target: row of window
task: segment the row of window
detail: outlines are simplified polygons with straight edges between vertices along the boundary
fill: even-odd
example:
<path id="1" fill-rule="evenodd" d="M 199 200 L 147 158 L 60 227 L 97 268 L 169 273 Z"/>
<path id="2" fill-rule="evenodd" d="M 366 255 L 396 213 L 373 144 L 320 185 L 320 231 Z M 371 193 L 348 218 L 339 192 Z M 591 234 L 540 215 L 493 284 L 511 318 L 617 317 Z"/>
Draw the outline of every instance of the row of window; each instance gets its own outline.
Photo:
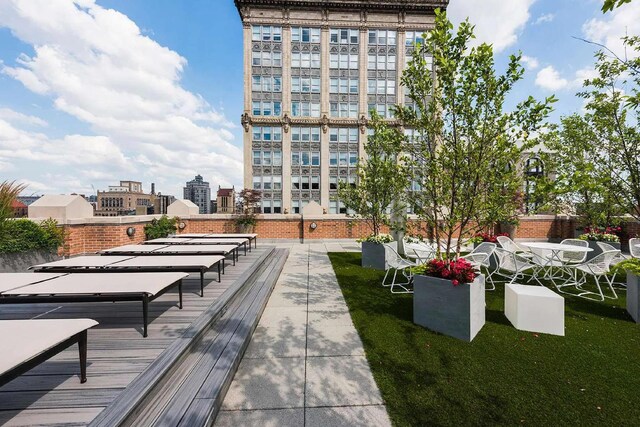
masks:
<path id="1" fill-rule="evenodd" d="M 351 103 L 345 102 L 330 102 L 330 113 L 331 117 L 348 118 L 358 118 L 358 102 Z"/>
<path id="2" fill-rule="evenodd" d="M 281 108 L 281 102 L 277 101 L 273 102 L 269 101 L 252 101 L 252 112 L 254 116 L 280 116 L 282 111 Z"/>
<path id="3" fill-rule="evenodd" d="M 359 68 L 358 63 L 359 59 L 359 55 L 356 53 L 342 53 L 338 54 L 330 54 L 330 69 L 350 69 L 355 70 Z"/>
<path id="4" fill-rule="evenodd" d="M 282 141 L 282 127 L 256 126 L 254 126 L 252 131 L 253 141 L 275 141 L 277 142 Z"/>
<path id="5" fill-rule="evenodd" d="M 291 112 L 293 117 L 320 117 L 320 102 L 313 102 L 295 101 L 291 103 Z"/>
<path id="6" fill-rule="evenodd" d="M 252 26 L 252 41 L 269 41 L 282 42 L 282 28 L 274 26 Z M 310 28 L 292 27 L 291 32 L 292 42 L 313 43 L 320 43 L 321 37 L 321 32 L 319 28 Z M 355 29 L 330 29 L 330 42 L 340 44 L 359 44 L 359 30 Z M 392 46 L 396 44 L 397 36 L 397 32 L 392 30 L 370 30 L 368 34 L 368 41 L 370 45 L 383 45 Z M 406 46 L 410 46 L 418 43 L 424 43 L 423 31 L 407 31 L 405 41 Z"/>
<path id="7" fill-rule="evenodd" d="M 261 203 L 262 208 L 262 212 L 266 214 L 275 213 L 273 214 L 278 214 L 282 213 L 282 202 L 279 200 L 263 200 Z"/>
<path id="8" fill-rule="evenodd" d="M 282 76 L 269 76 L 253 75 L 252 78 L 252 91 L 273 92 L 282 92 Z"/>
<path id="9" fill-rule="evenodd" d="M 291 112 L 293 117 L 309 117 L 320 118 L 320 103 L 316 102 L 295 101 L 291 103 Z M 337 118 L 358 118 L 358 102 L 351 103 L 347 102 L 330 102 L 330 116 Z M 254 101 L 252 104 L 252 111 L 254 116 L 281 116 L 281 102 L 261 101 Z M 392 108 L 391 104 L 373 104 L 368 104 L 368 111 L 376 110 L 380 116 L 388 118 L 393 117 Z M 276 141 L 281 140 L 281 134 L 278 140 L 274 139 Z"/>
<path id="10" fill-rule="evenodd" d="M 358 128 L 330 128 L 330 142 L 347 143 L 358 143 Z"/>
<path id="11" fill-rule="evenodd" d="M 344 167 L 349 166 L 353 167 L 357 165 L 358 159 L 358 152 L 330 152 L 329 155 L 329 166 L 339 166 Z"/>
<path id="12" fill-rule="evenodd" d="M 396 91 L 396 80 L 382 80 L 368 79 L 368 89 L 367 93 L 371 95 L 395 95 Z"/>
<path id="13" fill-rule="evenodd" d="M 319 127 L 301 127 L 293 126 L 290 131 L 292 142 L 321 142 L 321 131 Z M 273 141 L 278 142 L 282 141 L 282 127 L 258 126 L 254 126 L 252 130 L 252 137 L 253 141 Z M 334 128 L 330 129 L 329 141 L 340 143 L 358 143 L 358 128 Z M 410 130 L 406 130 L 405 133 L 410 132 Z"/>
<path id="14" fill-rule="evenodd" d="M 292 142 L 320 142 L 320 127 L 291 127 L 291 138 Z"/>
<path id="15" fill-rule="evenodd" d="M 320 190 L 320 177 L 315 175 L 313 176 L 291 176 L 291 189 L 307 190 L 311 189 L 312 190 Z"/>
<path id="16" fill-rule="evenodd" d="M 357 94 L 358 92 L 359 78 L 330 78 L 330 93 L 349 94 Z"/>
<path id="17" fill-rule="evenodd" d="M 254 150 L 252 154 L 252 162 L 254 166 L 282 166 L 282 152 L 278 150 L 265 150 L 267 151 Z M 291 153 L 291 166 L 320 166 L 320 153 L 316 151 L 295 151 Z M 351 167 L 356 166 L 358 159 L 358 152 L 331 152 L 329 155 L 329 166 L 336 166 Z"/>

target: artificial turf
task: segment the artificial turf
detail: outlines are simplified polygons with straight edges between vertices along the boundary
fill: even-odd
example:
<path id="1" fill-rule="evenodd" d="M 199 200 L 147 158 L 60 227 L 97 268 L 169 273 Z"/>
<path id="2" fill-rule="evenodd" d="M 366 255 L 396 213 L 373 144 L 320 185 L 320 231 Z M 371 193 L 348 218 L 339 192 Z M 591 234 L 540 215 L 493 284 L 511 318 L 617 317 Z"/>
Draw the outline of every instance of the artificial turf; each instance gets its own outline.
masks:
<path id="1" fill-rule="evenodd" d="M 486 324 L 471 344 L 435 333 L 412 323 L 412 295 L 391 294 L 381 283 L 384 272 L 360 268 L 361 253 L 330 253 L 329 255 L 356 328 L 362 340 L 369 363 L 395 426 L 460 425 L 617 425 L 640 426 L 640 325 L 635 324 L 625 310 L 625 290 L 618 291 L 619 299 L 599 303 L 565 295 L 565 337 L 517 331 L 504 316 L 504 285 L 498 285 L 496 291 L 486 291 Z"/>

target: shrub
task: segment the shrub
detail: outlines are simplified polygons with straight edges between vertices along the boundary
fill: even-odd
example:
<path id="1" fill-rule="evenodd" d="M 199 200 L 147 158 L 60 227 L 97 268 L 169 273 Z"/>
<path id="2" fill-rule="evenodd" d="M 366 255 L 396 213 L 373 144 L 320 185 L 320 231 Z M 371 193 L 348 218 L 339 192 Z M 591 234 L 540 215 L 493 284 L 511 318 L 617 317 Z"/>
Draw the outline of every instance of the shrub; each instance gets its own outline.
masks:
<path id="1" fill-rule="evenodd" d="M 170 218 L 165 215 L 164 214 L 161 218 L 157 219 L 154 218 L 149 224 L 145 225 L 144 230 L 146 240 L 150 240 L 158 238 L 163 238 L 167 237 L 171 234 L 174 234 L 177 230 L 177 224 L 180 219 L 176 217 Z"/>
<path id="2" fill-rule="evenodd" d="M 612 268 L 616 272 L 621 272 L 619 273 L 629 272 L 635 275 L 640 276 L 640 259 L 637 259 L 628 259 L 618 263 Z"/>
<path id="3" fill-rule="evenodd" d="M 44 221 L 39 224 L 27 219 L 19 219 L 5 222 L 2 228 L 0 239 L 0 253 L 17 253 L 35 250 L 45 250 L 54 251 L 64 243 L 64 231 L 60 228 L 55 220 L 49 219 Z"/>
<path id="4" fill-rule="evenodd" d="M 382 234 L 374 235 L 376 234 L 372 234 L 364 238 L 356 240 L 359 243 L 365 242 L 381 244 L 389 243 L 393 241 L 393 237 L 388 234 Z"/>

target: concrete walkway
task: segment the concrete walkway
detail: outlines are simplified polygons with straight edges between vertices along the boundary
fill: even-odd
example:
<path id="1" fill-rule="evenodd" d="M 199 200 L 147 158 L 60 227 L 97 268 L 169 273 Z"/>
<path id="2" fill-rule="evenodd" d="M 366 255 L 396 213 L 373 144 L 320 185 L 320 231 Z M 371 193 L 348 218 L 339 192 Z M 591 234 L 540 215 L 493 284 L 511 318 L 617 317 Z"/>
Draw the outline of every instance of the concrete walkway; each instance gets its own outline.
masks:
<path id="1" fill-rule="evenodd" d="M 334 241 L 306 244 L 281 242 L 277 245 L 290 248 L 290 255 L 232 383 L 216 421 L 215 426 L 391 426 L 389 418 L 365 357 L 361 341 L 355 329 L 329 260 L 326 251 L 358 250 L 353 241 L 342 243 Z"/>

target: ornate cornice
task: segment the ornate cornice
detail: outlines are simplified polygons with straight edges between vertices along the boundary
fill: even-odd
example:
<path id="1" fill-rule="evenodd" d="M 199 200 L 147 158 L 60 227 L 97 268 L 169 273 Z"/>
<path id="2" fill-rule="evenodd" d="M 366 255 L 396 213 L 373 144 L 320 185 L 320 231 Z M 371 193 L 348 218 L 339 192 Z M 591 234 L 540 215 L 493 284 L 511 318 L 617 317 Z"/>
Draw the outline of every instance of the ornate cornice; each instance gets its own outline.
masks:
<path id="1" fill-rule="evenodd" d="M 367 12 L 375 11 L 392 12 L 397 12 L 408 11 L 422 13 L 433 13 L 437 8 L 446 9 L 450 0 L 234 0 L 242 19 L 247 18 L 248 10 L 252 7 L 273 8 L 282 9 L 286 8 L 291 9 L 353 10 L 361 10 Z"/>

